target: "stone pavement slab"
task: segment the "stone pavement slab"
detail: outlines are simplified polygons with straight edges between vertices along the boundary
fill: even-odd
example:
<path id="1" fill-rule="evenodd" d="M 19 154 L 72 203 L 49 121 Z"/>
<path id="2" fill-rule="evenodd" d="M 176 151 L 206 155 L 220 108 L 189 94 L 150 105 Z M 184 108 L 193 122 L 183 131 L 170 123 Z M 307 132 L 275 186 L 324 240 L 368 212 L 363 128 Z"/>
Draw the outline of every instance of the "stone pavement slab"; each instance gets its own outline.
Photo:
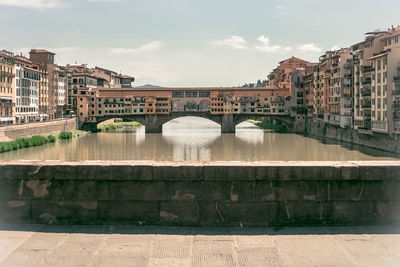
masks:
<path id="1" fill-rule="evenodd" d="M 277 228 L 248 228 L 144 227 L 115 225 L 107 226 L 45 225 L 0 225 L 0 266 L 115 266 L 262 266 L 400 266 L 400 227 L 321 227 Z"/>

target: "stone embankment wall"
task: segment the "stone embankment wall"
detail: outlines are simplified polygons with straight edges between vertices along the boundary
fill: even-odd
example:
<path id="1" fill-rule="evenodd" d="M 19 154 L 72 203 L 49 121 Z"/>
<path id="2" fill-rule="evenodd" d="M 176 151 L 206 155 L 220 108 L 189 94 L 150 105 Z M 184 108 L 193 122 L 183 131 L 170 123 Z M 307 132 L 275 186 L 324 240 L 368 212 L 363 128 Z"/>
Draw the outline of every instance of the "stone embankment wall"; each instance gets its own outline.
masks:
<path id="1" fill-rule="evenodd" d="M 288 162 L 242 163 L 238 162 L 194 163 L 144 162 L 90 162 L 74 163 L 52 162 L 0 162 L 0 221 L 27 221 L 49 223 L 132 223 L 144 225 L 259 226 L 313 225 L 341 225 L 400 224 L 400 162 L 365 162 Z"/>
<path id="2" fill-rule="evenodd" d="M 321 137 L 325 138 L 329 138 L 350 143 L 379 149 L 392 152 L 400 153 L 400 135 L 396 134 L 392 136 L 387 134 L 374 132 L 373 134 L 369 134 L 361 133 L 353 129 L 336 127 L 322 121 L 314 121 L 310 118 L 306 123 L 305 133 L 311 136 Z"/>
<path id="3" fill-rule="evenodd" d="M 0 127 L 0 141 L 9 141 L 14 139 L 26 137 L 35 135 L 39 135 L 53 132 L 58 131 L 71 131 L 77 129 L 77 118 L 70 118 L 68 119 L 62 119 L 53 121 L 25 124 L 19 125 L 15 125 Z"/>

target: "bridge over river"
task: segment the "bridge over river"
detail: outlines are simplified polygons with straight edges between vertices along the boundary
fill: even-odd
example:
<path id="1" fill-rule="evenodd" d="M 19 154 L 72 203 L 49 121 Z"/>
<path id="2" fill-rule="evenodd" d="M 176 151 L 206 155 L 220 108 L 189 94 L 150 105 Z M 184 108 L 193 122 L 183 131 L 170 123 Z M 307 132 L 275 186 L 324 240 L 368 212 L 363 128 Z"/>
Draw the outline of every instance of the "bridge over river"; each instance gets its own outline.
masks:
<path id="1" fill-rule="evenodd" d="M 95 122 L 86 122 L 81 125 L 81 129 L 94 132 L 97 130 L 97 124 L 111 119 L 120 118 L 126 121 L 135 121 L 140 123 L 145 126 L 146 133 L 162 133 L 162 125 L 174 119 L 190 116 L 201 117 L 217 123 L 221 126 L 221 133 L 234 133 L 236 126 L 242 122 L 249 120 L 269 120 L 274 124 L 278 122 L 282 123 L 288 126 L 288 128 L 292 128 L 294 121 L 289 115 L 275 115 L 253 114 L 212 114 L 208 111 L 182 111 L 178 112 L 171 112 L 167 114 L 119 114 L 97 117 Z"/>

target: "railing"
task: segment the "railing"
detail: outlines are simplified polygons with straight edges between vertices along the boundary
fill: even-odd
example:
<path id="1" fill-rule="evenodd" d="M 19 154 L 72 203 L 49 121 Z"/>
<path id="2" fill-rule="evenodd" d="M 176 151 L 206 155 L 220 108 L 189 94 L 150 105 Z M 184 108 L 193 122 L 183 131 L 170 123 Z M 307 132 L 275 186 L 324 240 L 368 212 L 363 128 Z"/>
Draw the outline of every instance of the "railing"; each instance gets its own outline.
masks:
<path id="1" fill-rule="evenodd" d="M 371 85 L 371 81 L 372 80 L 368 79 L 364 81 L 362 81 L 362 85 L 364 86 L 365 85 Z"/>
<path id="2" fill-rule="evenodd" d="M 393 79 L 394 82 L 400 82 L 400 76 L 394 76 Z"/>
<path id="3" fill-rule="evenodd" d="M 363 73 L 367 73 L 375 71 L 375 68 L 374 68 L 370 66 L 364 66 L 362 69 L 362 71 Z"/>
<path id="4" fill-rule="evenodd" d="M 392 91 L 392 95 L 400 95 L 400 89 L 394 89 L 396 90 Z"/>
<path id="5" fill-rule="evenodd" d="M 367 103 L 362 103 L 361 107 L 365 109 L 367 109 L 371 108 L 371 103 L 369 102 L 365 102 Z"/>
<path id="6" fill-rule="evenodd" d="M 363 97 L 370 96 L 371 96 L 371 91 L 369 90 L 363 90 L 362 89 L 361 94 Z"/>
<path id="7" fill-rule="evenodd" d="M 393 108 L 398 109 L 400 108 L 400 102 L 394 102 L 393 104 Z"/>

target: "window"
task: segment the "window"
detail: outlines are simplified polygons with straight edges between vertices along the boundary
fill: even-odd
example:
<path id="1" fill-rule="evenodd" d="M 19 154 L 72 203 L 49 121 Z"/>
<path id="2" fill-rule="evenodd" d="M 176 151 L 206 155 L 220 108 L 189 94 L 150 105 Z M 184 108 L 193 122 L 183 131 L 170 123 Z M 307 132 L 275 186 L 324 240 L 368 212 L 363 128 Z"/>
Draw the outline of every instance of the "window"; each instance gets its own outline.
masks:
<path id="1" fill-rule="evenodd" d="M 199 91 L 199 97 L 210 97 L 210 91 Z"/>
<path id="2" fill-rule="evenodd" d="M 185 97 L 188 98 L 194 98 L 198 96 L 198 91 L 186 91 L 185 93 Z"/>
<path id="3" fill-rule="evenodd" d="M 184 91 L 173 91 L 172 93 L 172 97 L 175 98 L 184 98 Z"/>

